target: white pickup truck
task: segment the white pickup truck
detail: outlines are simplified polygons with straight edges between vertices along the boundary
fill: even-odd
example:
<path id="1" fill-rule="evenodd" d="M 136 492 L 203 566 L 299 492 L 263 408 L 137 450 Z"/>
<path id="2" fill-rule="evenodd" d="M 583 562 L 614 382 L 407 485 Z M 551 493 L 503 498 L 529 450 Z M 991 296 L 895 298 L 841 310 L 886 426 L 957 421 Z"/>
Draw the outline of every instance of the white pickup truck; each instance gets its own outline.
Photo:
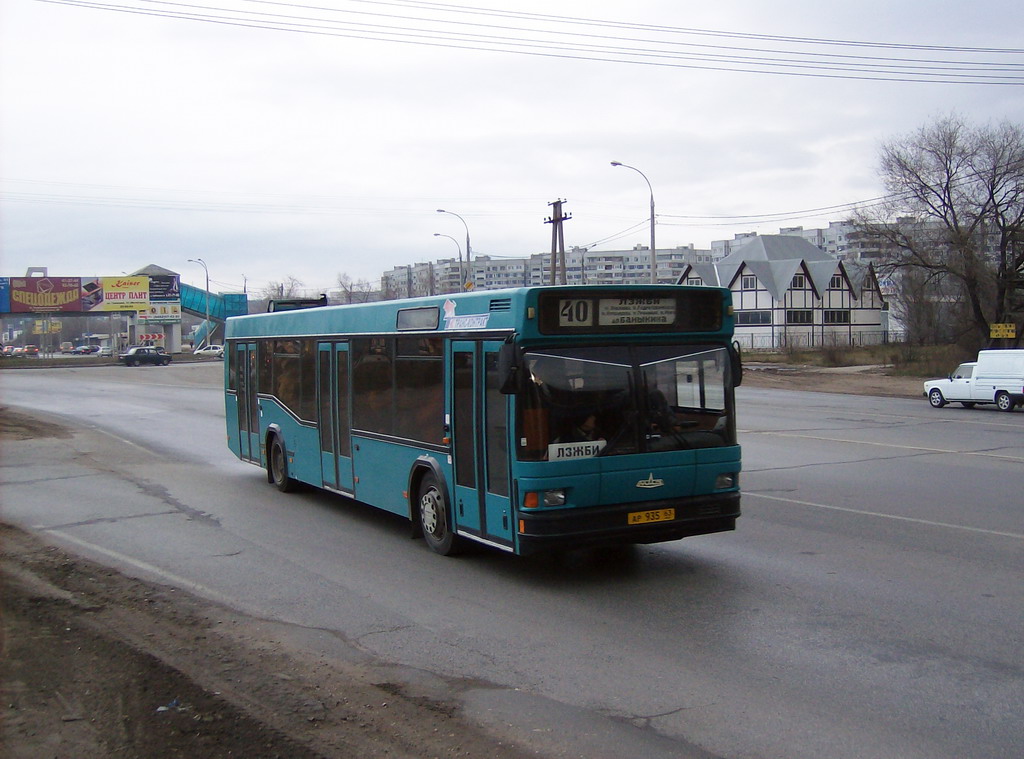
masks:
<path id="1" fill-rule="evenodd" d="M 995 404 L 1000 410 L 1011 411 L 1016 407 L 1024 404 L 1024 349 L 980 350 L 977 361 L 963 363 L 945 379 L 928 380 L 924 384 L 924 391 L 932 407 L 940 408 L 951 402 L 959 402 L 965 407 L 970 408 L 978 404 Z"/>

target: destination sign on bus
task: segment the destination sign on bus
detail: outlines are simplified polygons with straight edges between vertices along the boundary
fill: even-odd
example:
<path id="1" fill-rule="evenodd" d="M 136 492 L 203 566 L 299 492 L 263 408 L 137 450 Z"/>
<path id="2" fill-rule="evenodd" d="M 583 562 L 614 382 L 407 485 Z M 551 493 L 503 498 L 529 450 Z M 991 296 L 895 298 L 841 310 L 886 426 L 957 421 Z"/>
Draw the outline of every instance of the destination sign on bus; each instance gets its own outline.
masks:
<path id="1" fill-rule="evenodd" d="M 559 326 L 563 327 L 582 326 L 669 325 L 674 322 L 676 310 L 675 298 L 637 297 L 625 298 L 602 298 L 595 300 L 565 298 L 559 300 Z"/>
<path id="2" fill-rule="evenodd" d="M 648 332 L 684 330 L 691 331 L 715 331 L 722 327 L 722 295 L 716 290 L 707 289 L 702 291 L 689 291 L 671 295 L 653 294 L 640 295 L 626 291 L 619 295 L 594 295 L 581 297 L 569 292 L 542 295 L 540 302 L 540 329 L 548 334 L 583 332 Z"/>

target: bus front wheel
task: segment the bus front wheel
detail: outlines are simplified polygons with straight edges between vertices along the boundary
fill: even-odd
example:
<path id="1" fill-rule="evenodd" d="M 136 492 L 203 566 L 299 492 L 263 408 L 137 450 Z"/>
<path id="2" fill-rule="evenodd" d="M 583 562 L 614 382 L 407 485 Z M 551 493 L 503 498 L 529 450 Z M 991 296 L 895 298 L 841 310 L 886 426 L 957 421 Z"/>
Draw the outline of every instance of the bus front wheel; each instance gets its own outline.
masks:
<path id="1" fill-rule="evenodd" d="M 418 508 L 420 524 L 424 538 L 430 549 L 441 555 L 451 555 L 457 552 L 459 543 L 450 526 L 448 505 L 435 474 L 426 474 L 420 482 L 418 498 Z"/>
<path id="2" fill-rule="evenodd" d="M 283 442 L 279 436 L 275 435 L 271 441 L 269 460 L 270 480 L 280 492 L 289 492 L 295 489 L 295 481 L 288 474 L 287 456 Z"/>

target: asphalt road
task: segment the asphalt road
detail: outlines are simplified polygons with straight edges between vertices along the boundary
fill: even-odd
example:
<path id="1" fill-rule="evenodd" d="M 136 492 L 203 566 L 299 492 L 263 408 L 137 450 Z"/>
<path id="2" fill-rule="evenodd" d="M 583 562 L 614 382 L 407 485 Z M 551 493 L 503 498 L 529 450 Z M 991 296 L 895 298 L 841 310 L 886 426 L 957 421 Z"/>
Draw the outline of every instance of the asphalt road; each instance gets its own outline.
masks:
<path id="1" fill-rule="evenodd" d="M 1024 412 L 930 408 L 926 401 L 740 389 L 744 514 L 735 532 L 616 552 L 586 552 L 555 559 L 523 559 L 483 550 L 455 560 L 438 557 L 409 537 L 404 521 L 321 492 L 282 495 L 267 485 L 262 471 L 233 459 L 225 446 L 219 362 L 133 369 L 108 367 L 0 372 L 0 403 L 54 414 L 87 429 L 73 455 L 41 457 L 29 444 L 4 445 L 0 484 L 4 518 L 133 574 L 174 584 L 255 615 L 290 623 L 300 644 L 336 657 L 368 652 L 403 666 L 404 678 L 446 678 L 470 713 L 498 736 L 524 742 L 548 756 L 785 758 L 798 759 L 1020 757 L 1024 745 Z"/>

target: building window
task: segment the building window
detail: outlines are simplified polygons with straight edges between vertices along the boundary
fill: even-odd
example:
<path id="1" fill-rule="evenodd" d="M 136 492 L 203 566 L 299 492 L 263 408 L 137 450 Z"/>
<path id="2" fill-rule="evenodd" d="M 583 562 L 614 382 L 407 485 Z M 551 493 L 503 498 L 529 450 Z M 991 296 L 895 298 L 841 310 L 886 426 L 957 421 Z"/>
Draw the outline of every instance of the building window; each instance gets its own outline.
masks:
<path id="1" fill-rule="evenodd" d="M 806 280 L 804 274 L 797 274 L 793 277 L 791 285 L 791 289 L 805 289 L 806 285 Z"/>
<path id="2" fill-rule="evenodd" d="M 786 310 L 786 323 L 792 325 L 810 325 L 814 323 L 812 310 Z"/>
<path id="3" fill-rule="evenodd" d="M 753 275 L 743 275 L 741 279 L 741 290 L 755 290 L 757 287 L 757 278 Z"/>
<path id="4" fill-rule="evenodd" d="M 839 290 L 843 289 L 843 277 L 838 274 L 832 276 L 830 282 L 829 287 L 830 289 Z"/>
<path id="5" fill-rule="evenodd" d="M 692 286 L 702 286 L 702 278 L 687 278 L 687 285 Z"/>
<path id="6" fill-rule="evenodd" d="M 850 324 L 851 320 L 850 310 L 825 310 L 823 313 L 823 323 L 827 325 L 830 324 Z"/>
<path id="7" fill-rule="evenodd" d="M 736 313 L 736 325 L 770 325 L 772 322 L 772 312 L 769 310 L 759 310 L 757 311 L 741 311 Z"/>

